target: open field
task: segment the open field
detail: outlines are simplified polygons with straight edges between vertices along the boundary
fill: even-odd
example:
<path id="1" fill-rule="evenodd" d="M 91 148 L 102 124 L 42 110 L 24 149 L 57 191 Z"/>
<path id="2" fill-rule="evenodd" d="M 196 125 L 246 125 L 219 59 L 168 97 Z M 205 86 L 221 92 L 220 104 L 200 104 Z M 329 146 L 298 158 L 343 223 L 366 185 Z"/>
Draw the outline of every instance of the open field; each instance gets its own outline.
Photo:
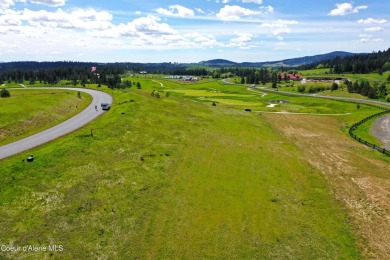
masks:
<path id="1" fill-rule="evenodd" d="M 42 258 L 50 256 L 69 259 L 98 258 L 179 258 L 304 259 L 355 259 L 372 257 L 383 258 L 390 255 L 388 244 L 390 225 L 385 213 L 390 209 L 389 193 L 390 181 L 387 172 L 390 159 L 361 145 L 348 137 L 348 126 L 377 111 L 377 109 L 363 105 L 357 110 L 355 104 L 308 98 L 249 92 L 245 87 L 233 86 L 209 80 L 195 84 L 182 84 L 169 80 L 133 78 L 142 84 L 142 89 L 111 90 L 103 89 L 114 95 L 115 103 L 111 110 L 95 121 L 78 131 L 34 150 L 35 162 L 31 164 L 23 163 L 24 154 L 0 161 L 0 176 L 4 181 L 0 183 L 0 235 L 2 244 L 20 246 L 31 244 L 38 246 L 63 245 L 63 252 L 26 252 L 6 253 L 7 258 Z M 343 116 L 277 115 L 244 112 L 241 107 L 252 103 L 267 111 L 291 111 L 319 113 L 351 113 Z M 268 100 L 288 100 L 288 104 L 267 109 Z M 150 96 L 152 90 L 162 91 L 161 99 Z M 213 99 L 220 101 L 215 108 L 210 105 Z M 94 129 L 94 136 L 89 135 L 90 129 Z"/>
<path id="2" fill-rule="evenodd" d="M 19 90 L 10 90 L 11 98 L 0 98 L 0 145 L 6 144 L 41 131 L 64 121 L 82 110 L 89 104 L 91 100 L 90 96 L 83 93 L 79 99 L 76 91 L 54 90 L 35 90 L 21 89 Z"/>
<path id="3" fill-rule="evenodd" d="M 383 155 L 353 141 L 347 136 L 340 135 L 340 129 L 345 123 L 340 118 L 312 117 L 306 117 L 290 115 L 264 115 L 272 126 L 283 134 L 289 140 L 300 148 L 309 162 L 322 172 L 335 195 L 343 204 L 353 224 L 362 256 L 366 259 L 387 259 L 390 254 L 389 239 L 390 241 L 390 222 L 388 216 L 390 208 L 390 196 L 389 192 L 390 184 L 389 166 L 390 158 Z"/>

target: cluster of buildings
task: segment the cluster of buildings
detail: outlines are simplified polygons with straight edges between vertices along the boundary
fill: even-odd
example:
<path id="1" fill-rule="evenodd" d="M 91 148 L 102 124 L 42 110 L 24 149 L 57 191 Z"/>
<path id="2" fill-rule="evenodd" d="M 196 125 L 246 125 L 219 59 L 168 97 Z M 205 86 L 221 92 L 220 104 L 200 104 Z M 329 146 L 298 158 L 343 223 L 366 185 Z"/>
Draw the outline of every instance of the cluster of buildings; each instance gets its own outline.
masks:
<path id="1" fill-rule="evenodd" d="M 284 80 L 290 80 L 297 81 L 301 81 L 303 78 L 301 74 L 294 74 L 296 73 L 290 74 L 285 73 L 283 74 L 279 74 L 281 79 Z"/>
<path id="2" fill-rule="evenodd" d="M 166 76 L 165 79 L 181 79 L 182 81 L 189 82 L 194 82 L 199 81 L 199 78 L 190 76 L 182 76 L 176 75 L 172 75 L 170 76 Z"/>

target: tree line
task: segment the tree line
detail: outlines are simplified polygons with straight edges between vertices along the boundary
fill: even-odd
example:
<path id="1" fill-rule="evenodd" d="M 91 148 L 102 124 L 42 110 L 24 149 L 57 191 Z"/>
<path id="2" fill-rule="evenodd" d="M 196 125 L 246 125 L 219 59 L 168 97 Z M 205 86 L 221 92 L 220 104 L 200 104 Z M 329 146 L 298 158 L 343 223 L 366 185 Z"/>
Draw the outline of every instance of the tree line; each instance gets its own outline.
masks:
<path id="1" fill-rule="evenodd" d="M 376 72 L 380 74 L 386 71 L 390 71 L 390 47 L 388 50 L 375 52 L 368 54 L 358 54 L 350 56 L 344 57 L 337 57 L 333 59 L 324 60 L 322 61 L 297 67 L 298 70 L 306 70 L 318 68 L 330 68 L 330 73 L 339 74 L 343 73 L 364 74 Z"/>
<path id="2" fill-rule="evenodd" d="M 347 80 L 345 83 L 347 87 L 348 92 L 351 93 L 357 93 L 372 99 L 378 99 L 378 98 L 382 99 L 386 98 L 388 94 L 385 82 L 373 82 L 372 84 L 368 81 L 362 80 L 360 81 L 356 80 L 353 84 L 352 81 Z"/>
<path id="3" fill-rule="evenodd" d="M 35 69 L 12 69 L 4 71 L 0 71 L 0 84 L 9 83 L 23 83 L 27 80 L 32 85 L 37 83 L 42 84 L 49 84 L 56 85 L 62 80 L 66 80 L 75 86 L 79 84 L 84 85 L 88 83 L 105 84 L 115 87 L 122 82 L 119 76 L 120 75 L 126 72 L 123 67 L 115 66 L 109 66 L 99 67 L 98 71 L 94 72 L 91 72 L 91 67 L 79 67 L 66 67 Z"/>

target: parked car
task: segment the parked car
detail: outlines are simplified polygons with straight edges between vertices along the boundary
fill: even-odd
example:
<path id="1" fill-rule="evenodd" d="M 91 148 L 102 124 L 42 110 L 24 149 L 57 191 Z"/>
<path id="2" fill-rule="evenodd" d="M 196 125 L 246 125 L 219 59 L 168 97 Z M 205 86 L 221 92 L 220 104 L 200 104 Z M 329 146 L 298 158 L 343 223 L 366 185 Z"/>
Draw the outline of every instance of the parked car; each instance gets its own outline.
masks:
<path id="1" fill-rule="evenodd" d="M 102 110 L 109 110 L 110 108 L 110 104 L 108 103 L 101 103 L 101 106 Z"/>

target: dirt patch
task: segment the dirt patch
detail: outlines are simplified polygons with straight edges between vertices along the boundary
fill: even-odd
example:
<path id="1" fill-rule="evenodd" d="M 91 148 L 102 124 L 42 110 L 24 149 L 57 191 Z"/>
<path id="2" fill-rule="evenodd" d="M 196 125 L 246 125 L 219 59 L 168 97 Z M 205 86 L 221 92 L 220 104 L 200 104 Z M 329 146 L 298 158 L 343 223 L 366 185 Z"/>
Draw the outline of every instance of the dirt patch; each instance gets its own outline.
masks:
<path id="1" fill-rule="evenodd" d="M 371 134 L 373 135 L 384 144 L 384 148 L 390 150 L 390 116 L 386 116 L 388 117 L 383 117 L 376 120 L 373 125 L 371 130 L 370 131 Z"/>
<path id="2" fill-rule="evenodd" d="M 345 206 L 357 236 L 357 242 L 364 258 L 390 259 L 390 183 L 389 164 L 387 159 L 379 160 L 369 154 L 375 152 L 351 139 L 342 131 L 343 123 L 334 118 L 326 117 L 283 115 L 276 114 L 270 115 L 263 115 L 275 130 L 280 132 L 294 143 L 303 151 L 303 155 L 308 161 L 322 172 L 328 181 L 335 195 Z"/>

